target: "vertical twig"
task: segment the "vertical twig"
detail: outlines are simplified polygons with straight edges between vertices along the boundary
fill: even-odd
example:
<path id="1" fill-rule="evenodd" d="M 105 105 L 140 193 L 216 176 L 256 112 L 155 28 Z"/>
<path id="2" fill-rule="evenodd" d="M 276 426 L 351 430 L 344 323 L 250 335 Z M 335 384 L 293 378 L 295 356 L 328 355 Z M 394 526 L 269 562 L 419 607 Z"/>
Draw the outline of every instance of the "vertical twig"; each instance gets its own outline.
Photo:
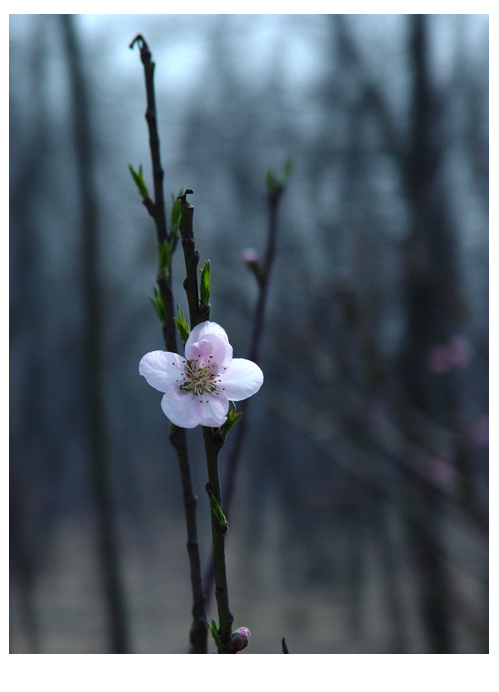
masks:
<path id="1" fill-rule="evenodd" d="M 186 430 L 171 424 L 170 441 L 176 452 L 179 465 L 185 511 L 187 534 L 187 548 L 189 560 L 193 604 L 192 613 L 194 621 L 190 634 L 190 641 L 193 653 L 207 653 L 207 625 L 205 607 L 205 595 L 203 584 L 196 515 L 197 501 L 193 485 Z M 168 233 L 164 200 L 163 185 L 164 174 L 161 163 L 154 88 L 154 70 L 155 64 L 151 59 L 151 53 L 143 37 L 139 34 L 131 42 L 130 49 L 138 42 L 145 77 L 147 100 L 146 120 L 148 127 L 154 183 L 154 202 L 144 199 L 144 204 L 154 219 L 156 227 L 158 246 L 172 240 Z M 174 321 L 174 311 L 171 278 L 171 258 L 167 276 L 160 268 L 158 272 L 157 283 L 164 306 L 165 316 L 163 331 L 166 349 L 171 352 L 177 352 L 176 327 Z"/>
<path id="2" fill-rule="evenodd" d="M 263 269 L 258 278 L 259 290 L 257 304 L 255 312 L 248 359 L 258 364 L 260 346 L 264 323 L 272 267 L 274 262 L 278 227 L 277 223 L 279 203 L 284 191 L 283 185 L 277 184 L 268 192 L 269 216 L 269 223 L 266 248 Z M 249 406 L 250 399 L 241 402 L 240 410 L 245 412 L 236 429 L 234 442 L 227 463 L 227 471 L 224 483 L 224 494 L 226 498 L 226 508 L 229 513 L 234 493 L 238 464 L 247 427 L 247 410 Z"/>
<path id="3" fill-rule="evenodd" d="M 121 577 L 116 526 L 112 503 L 112 493 L 108 453 L 108 442 L 105 424 L 104 395 L 104 378 L 102 348 L 104 328 L 103 303 L 101 281 L 99 274 L 99 242 L 97 196 L 93 180 L 93 152 L 88 99 L 81 63 L 80 51 L 74 28 L 72 15 L 62 14 L 61 18 L 65 37 L 73 99 L 74 136 L 77 155 L 77 169 L 81 198 L 83 237 L 82 258 L 84 263 L 83 271 L 84 331 L 84 355 L 83 376 L 86 420 L 87 419 L 93 479 L 93 488 L 97 506 L 99 547 L 110 623 L 111 648 L 113 653 L 129 653 L 129 647 L 125 600 Z"/>
<path id="4" fill-rule="evenodd" d="M 225 558 L 225 543 L 226 529 L 222 531 L 218 520 L 211 511 L 213 550 L 213 561 L 215 580 L 215 591 L 219 620 L 218 636 L 220 641 L 218 652 L 222 654 L 232 653 L 229 647 L 233 617 L 230 610 Z M 218 456 L 220 448 L 212 429 L 208 427 L 203 427 L 203 435 L 207 459 L 209 485 L 206 490 L 213 495 L 218 504 L 222 508 L 218 462 Z"/>
<path id="5" fill-rule="evenodd" d="M 257 276 L 259 289 L 257 304 L 255 311 L 248 359 L 258 364 L 259 350 L 262 336 L 272 268 L 275 256 L 278 226 L 277 222 L 279 205 L 285 186 L 281 183 L 276 183 L 268 189 L 269 222 L 264 262 L 261 272 Z M 247 414 L 250 398 L 240 402 L 239 411 L 244 413 L 234 432 L 234 441 L 227 460 L 227 469 L 223 484 L 224 508 L 228 517 L 230 511 L 235 489 L 235 483 L 239 462 L 247 427 Z M 207 601 L 209 602 L 213 588 L 214 574 L 211 560 L 205 572 L 204 581 L 206 587 Z"/>
<path id="6" fill-rule="evenodd" d="M 180 204 L 181 214 L 180 225 L 179 229 L 182 240 L 186 272 L 186 278 L 183 284 L 186 294 L 188 302 L 191 330 L 202 320 L 200 319 L 197 269 L 199 261 L 199 256 L 195 248 L 193 229 L 193 220 L 194 206 L 187 201 L 186 194 L 193 194 L 193 190 L 187 189 L 181 198 Z"/>
<path id="7" fill-rule="evenodd" d="M 187 190 L 181 197 L 180 207 L 181 211 L 180 230 L 186 270 L 186 278 L 184 282 L 189 308 L 191 328 L 208 318 L 205 314 L 201 315 L 198 288 L 197 268 L 199 261 L 199 256 L 195 248 L 193 229 L 193 220 L 194 206 L 187 201 L 186 194 L 192 194 L 192 190 Z M 218 520 L 211 512 L 213 546 L 212 571 L 214 566 L 216 589 L 216 596 L 219 619 L 219 627 L 218 636 L 221 643 L 217 651 L 221 654 L 234 653 L 229 648 L 229 643 L 233 618 L 230 611 L 225 558 L 225 532 L 221 532 Z M 222 508 L 219 473 L 218 456 L 223 443 L 221 436 L 216 436 L 212 428 L 203 426 L 203 436 L 206 454 L 208 471 L 208 492 L 213 495 L 218 505 Z"/>

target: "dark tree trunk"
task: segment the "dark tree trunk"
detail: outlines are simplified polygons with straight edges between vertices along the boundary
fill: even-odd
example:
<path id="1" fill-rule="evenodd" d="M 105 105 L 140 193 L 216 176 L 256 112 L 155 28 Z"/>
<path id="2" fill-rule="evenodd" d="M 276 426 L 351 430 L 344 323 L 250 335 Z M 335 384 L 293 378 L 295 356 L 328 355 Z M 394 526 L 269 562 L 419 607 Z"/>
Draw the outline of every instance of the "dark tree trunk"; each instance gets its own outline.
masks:
<path id="1" fill-rule="evenodd" d="M 118 545 L 116 520 L 113 508 L 111 475 L 105 419 L 103 346 L 104 340 L 104 325 L 102 285 L 99 273 L 99 220 L 96 187 L 94 181 L 94 160 L 89 101 L 83 72 L 81 55 L 72 15 L 64 14 L 61 18 L 66 46 L 73 104 L 74 136 L 77 169 L 82 218 L 82 251 L 81 255 L 82 289 L 84 307 L 83 358 L 84 411 L 88 430 L 88 438 L 92 480 L 98 520 L 98 545 L 109 623 L 110 653 L 129 653 L 129 638 Z"/>

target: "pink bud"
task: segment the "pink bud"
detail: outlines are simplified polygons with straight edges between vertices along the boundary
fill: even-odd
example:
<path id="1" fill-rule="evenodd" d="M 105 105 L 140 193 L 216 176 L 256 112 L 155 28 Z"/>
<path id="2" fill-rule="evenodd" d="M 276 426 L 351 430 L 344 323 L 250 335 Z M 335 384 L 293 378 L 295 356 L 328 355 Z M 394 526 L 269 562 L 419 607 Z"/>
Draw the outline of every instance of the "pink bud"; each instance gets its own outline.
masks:
<path id="1" fill-rule="evenodd" d="M 257 250 L 253 248 L 245 248 L 242 253 L 241 258 L 244 264 L 251 264 L 259 262 L 259 255 Z"/>
<path id="2" fill-rule="evenodd" d="M 242 627 L 233 632 L 230 641 L 230 647 L 237 652 L 242 650 L 247 647 L 250 641 L 251 635 L 249 629 L 245 627 Z"/>
<path id="3" fill-rule="evenodd" d="M 242 251 L 241 258 L 242 261 L 252 273 L 256 276 L 257 280 L 260 280 L 262 275 L 262 267 L 259 255 L 256 249 L 251 248 L 247 248 Z"/>

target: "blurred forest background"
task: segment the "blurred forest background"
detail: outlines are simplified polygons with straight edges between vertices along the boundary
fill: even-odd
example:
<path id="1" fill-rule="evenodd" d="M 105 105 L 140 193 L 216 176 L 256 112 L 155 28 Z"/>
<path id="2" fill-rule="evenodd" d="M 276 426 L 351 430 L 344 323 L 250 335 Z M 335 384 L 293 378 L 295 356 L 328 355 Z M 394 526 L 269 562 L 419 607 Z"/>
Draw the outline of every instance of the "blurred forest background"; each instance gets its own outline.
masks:
<path id="1" fill-rule="evenodd" d="M 212 319 L 226 328 L 236 356 L 247 357 L 258 284 L 240 259 L 246 247 L 264 253 L 269 222 L 265 178 L 269 166 L 278 173 L 289 155 L 295 170 L 279 208 L 277 248 L 259 360 L 267 379 L 246 413 L 249 427 L 241 458 L 227 544 L 229 588 L 235 627 L 248 626 L 254 636 L 246 653 L 280 653 L 284 635 L 291 653 L 488 653 L 488 16 L 480 15 L 10 15 L 10 653 L 188 653 L 191 599 L 179 474 L 158 394 L 138 374 L 138 362 L 147 351 L 163 348 L 161 328 L 150 302 L 157 268 L 156 233 L 127 169 L 142 163 L 147 184 L 152 187 L 143 71 L 138 50 L 127 46 L 141 32 L 153 54 L 166 197 L 192 187 L 196 243 L 202 260 L 212 260 Z M 203 561 L 209 561 L 209 513 L 199 429 L 189 433 L 195 477 Z M 186 313 L 181 251 L 174 258 L 175 296 Z M 102 498 L 105 487 L 111 488 L 111 505 Z"/>

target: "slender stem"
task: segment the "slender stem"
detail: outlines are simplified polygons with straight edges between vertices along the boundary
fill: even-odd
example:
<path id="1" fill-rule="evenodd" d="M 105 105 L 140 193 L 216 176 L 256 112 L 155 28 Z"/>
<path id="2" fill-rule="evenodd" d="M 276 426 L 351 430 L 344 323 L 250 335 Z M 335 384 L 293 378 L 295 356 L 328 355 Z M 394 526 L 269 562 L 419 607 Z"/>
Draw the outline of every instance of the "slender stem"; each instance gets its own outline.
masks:
<path id="1" fill-rule="evenodd" d="M 219 522 L 212 511 L 211 517 L 212 525 L 213 553 L 213 559 L 215 579 L 215 591 L 219 620 L 219 628 L 218 633 L 220 644 L 218 651 L 221 654 L 231 653 L 229 646 L 233 617 L 230 610 L 225 557 L 225 532 L 221 532 Z M 212 428 L 203 427 L 203 432 L 207 461 L 209 485 L 208 489 L 214 496 L 221 508 L 222 506 L 218 464 L 219 446 L 216 441 Z"/>
<path id="2" fill-rule="evenodd" d="M 279 202 L 284 188 L 279 186 L 269 194 L 269 226 L 263 271 L 259 280 L 259 291 L 257 304 L 254 317 L 253 327 L 248 359 L 258 364 L 259 351 L 263 330 L 271 272 L 275 256 L 277 233 L 277 218 Z M 224 486 L 224 494 L 226 498 L 226 508 L 229 513 L 234 494 L 235 484 L 239 460 L 247 427 L 247 415 L 250 399 L 246 399 L 241 405 L 241 409 L 244 413 L 241 420 L 236 428 L 234 443 L 227 464 L 227 471 Z"/>
<path id="3" fill-rule="evenodd" d="M 145 116 L 148 126 L 151 157 L 154 185 L 154 199 L 153 206 L 146 204 L 149 213 L 153 216 L 156 228 L 158 245 L 162 245 L 165 241 L 169 240 L 167 225 L 163 186 L 164 174 L 161 162 L 160 145 L 157 123 L 157 118 L 154 83 L 154 74 L 155 64 L 151 58 L 151 53 L 145 39 L 139 34 L 133 40 L 130 45 L 132 49 L 137 42 L 140 49 L 140 55 L 144 70 L 147 100 L 147 106 Z M 157 283 L 167 317 L 163 325 L 163 333 L 167 350 L 176 352 L 176 327 L 173 320 L 174 312 L 174 304 L 171 286 L 171 270 L 168 278 L 164 277 L 158 270 Z M 168 319 L 170 314 L 173 319 Z"/>
<path id="4" fill-rule="evenodd" d="M 260 343 L 263 330 L 270 279 L 271 272 L 275 257 L 278 225 L 277 223 L 279 203 L 285 188 L 281 185 L 279 185 L 268 194 L 269 212 L 269 223 L 263 271 L 259 280 L 259 294 L 254 319 L 252 335 L 248 358 L 254 362 L 258 361 Z"/>
<path id="5" fill-rule="evenodd" d="M 248 359 L 258 363 L 259 349 L 263 332 L 264 322 L 271 272 L 275 256 L 278 227 L 277 223 L 279 203 L 285 188 L 281 185 L 278 185 L 268 193 L 269 213 L 269 222 L 265 255 L 263 269 L 258 281 L 259 289 L 257 304 L 255 311 Z M 225 513 L 229 516 L 235 489 L 235 482 L 241 453 L 247 429 L 247 412 L 249 407 L 250 399 L 246 399 L 240 403 L 239 409 L 243 414 L 234 431 L 234 440 L 227 461 L 227 469 L 223 485 L 223 494 L 225 498 Z M 211 561 L 208 565 L 204 577 L 208 604 L 212 591 L 214 574 Z"/>
<path id="6" fill-rule="evenodd" d="M 187 535 L 187 550 L 189 559 L 193 602 L 192 612 L 193 622 L 190 633 L 190 641 L 193 653 L 207 653 L 207 624 L 205 608 L 206 600 L 203 584 L 201 562 L 198 539 L 196 507 L 197 501 L 193 486 L 186 431 L 172 424 L 170 435 L 170 440 L 177 454 L 180 472 L 186 521 Z"/>
<path id="7" fill-rule="evenodd" d="M 180 201 L 181 215 L 179 230 L 182 240 L 186 271 L 186 278 L 183 285 L 186 292 L 188 302 L 190 319 L 191 330 L 201 321 L 200 316 L 198 292 L 198 282 L 197 269 L 199 261 L 199 256 L 195 248 L 193 229 L 193 222 L 194 206 L 187 201 L 186 194 L 192 194 L 192 190 L 186 190 Z"/>
<path id="8" fill-rule="evenodd" d="M 158 242 L 164 242 L 167 238 L 167 226 L 164 199 L 163 183 L 164 173 L 161 162 L 159 137 L 157 125 L 157 116 L 155 99 L 154 78 L 155 63 L 151 61 L 152 56 L 148 46 L 144 38 L 139 34 L 134 39 L 130 45 L 132 49 L 136 42 L 139 44 L 141 60 L 144 67 L 144 71 L 147 99 L 147 106 L 145 117 L 148 125 L 151 156 L 154 181 L 155 220 L 158 234 Z"/>
<path id="9" fill-rule="evenodd" d="M 190 641 L 193 653 L 207 653 L 207 624 L 205 606 L 206 599 L 203 584 L 196 515 L 197 501 L 193 485 L 186 430 L 172 425 L 170 435 L 170 441 L 176 452 L 178 460 L 183 494 L 187 533 L 187 548 L 189 560 L 193 605 L 192 609 L 193 623 L 190 634 Z M 156 227 L 158 246 L 169 240 L 167 228 L 163 188 L 163 179 L 164 175 L 161 163 L 154 90 L 154 66 L 148 46 L 142 36 L 138 35 L 130 45 L 132 49 L 137 41 L 140 48 L 141 60 L 144 66 L 147 100 L 146 120 L 148 125 L 154 184 L 155 199 L 152 206 L 148 204 L 148 210 L 153 216 Z M 165 320 L 163 327 L 163 334 L 167 351 L 177 352 L 176 327 L 174 321 L 174 305 L 172 289 L 172 274 L 170 265 L 168 275 L 164 275 L 160 268 L 158 272 L 157 283 L 164 304 Z"/>
<path id="10" fill-rule="evenodd" d="M 186 269 L 186 277 L 184 284 L 188 302 L 191 328 L 208 318 L 201 312 L 199 300 L 197 270 L 199 256 L 195 248 L 193 229 L 193 219 L 194 207 L 186 199 L 186 194 L 192 194 L 192 190 L 187 190 L 181 198 L 181 212 L 180 229 Z M 233 617 L 230 611 L 225 556 L 225 535 L 220 532 L 220 525 L 212 511 L 211 520 L 212 524 L 213 556 L 212 564 L 214 568 L 217 604 L 219 620 L 219 629 L 218 634 L 220 642 L 218 653 L 223 654 L 234 653 L 229 648 Z M 208 492 L 213 494 L 218 504 L 222 507 L 221 498 L 218 459 L 219 452 L 223 445 L 223 441 L 219 436 L 215 436 L 213 429 L 209 427 L 203 427 L 203 435 L 206 454 L 208 473 Z"/>

